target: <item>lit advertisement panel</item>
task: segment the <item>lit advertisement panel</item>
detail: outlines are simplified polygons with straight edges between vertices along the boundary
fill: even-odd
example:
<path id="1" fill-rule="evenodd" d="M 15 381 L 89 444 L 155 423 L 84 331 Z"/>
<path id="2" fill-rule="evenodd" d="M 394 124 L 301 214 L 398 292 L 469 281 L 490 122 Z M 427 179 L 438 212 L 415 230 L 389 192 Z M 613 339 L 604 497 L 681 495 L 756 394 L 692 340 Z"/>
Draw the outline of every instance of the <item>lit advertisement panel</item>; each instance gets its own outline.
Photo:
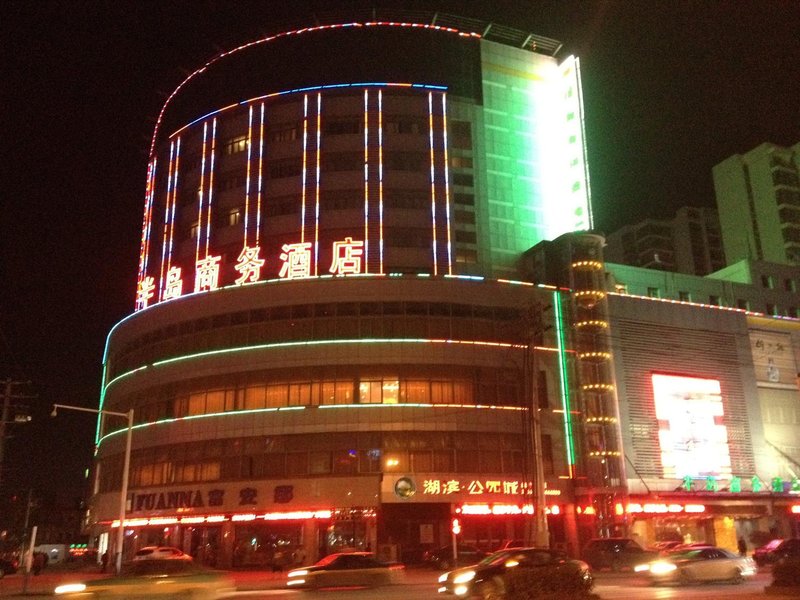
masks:
<path id="1" fill-rule="evenodd" d="M 728 478 L 732 475 L 727 432 L 723 419 L 724 415 L 720 384 L 718 380 L 658 374 L 652 374 L 652 381 L 656 416 L 658 420 L 662 467 L 664 478 L 703 477 L 710 476 Z"/>

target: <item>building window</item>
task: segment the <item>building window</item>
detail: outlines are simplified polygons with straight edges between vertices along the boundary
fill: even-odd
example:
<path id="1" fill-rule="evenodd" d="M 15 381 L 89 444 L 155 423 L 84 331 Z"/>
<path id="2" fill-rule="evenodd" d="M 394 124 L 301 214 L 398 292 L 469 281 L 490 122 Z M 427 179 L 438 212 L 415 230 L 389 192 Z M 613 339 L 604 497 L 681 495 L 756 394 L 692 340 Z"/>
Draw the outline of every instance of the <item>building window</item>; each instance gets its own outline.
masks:
<path id="1" fill-rule="evenodd" d="M 800 308 L 796 306 L 792 306 L 787 309 L 787 315 L 794 318 L 800 318 Z"/>
<path id="2" fill-rule="evenodd" d="M 470 193 L 455 193 L 454 196 L 454 203 L 469 206 L 474 206 L 474 196 Z"/>
<path id="3" fill-rule="evenodd" d="M 774 316 L 778 316 L 778 309 L 776 305 L 771 303 L 767 303 L 766 306 L 766 314 Z"/>
<path id="4" fill-rule="evenodd" d="M 466 168 L 470 169 L 473 168 L 473 163 L 472 158 L 468 157 L 454 156 L 451 159 L 451 168 Z"/>
<path id="5" fill-rule="evenodd" d="M 226 155 L 231 155 L 245 151 L 247 147 L 247 135 L 242 135 L 227 139 L 223 145 L 223 150 Z"/>
<path id="6" fill-rule="evenodd" d="M 717 306 L 721 305 L 720 304 L 720 297 L 717 295 L 711 294 L 713 295 L 709 295 L 709 304 Z"/>
<path id="7" fill-rule="evenodd" d="M 628 293 L 628 289 L 626 284 L 615 284 L 615 289 L 616 293 L 621 294 L 626 294 Z"/>
<path id="8" fill-rule="evenodd" d="M 472 149 L 471 136 L 471 123 L 467 121 L 458 121 L 452 120 L 450 123 L 450 139 L 453 148 L 468 149 Z"/>
<path id="9" fill-rule="evenodd" d="M 690 292 L 683 291 L 679 291 L 679 300 L 682 301 L 687 302 L 691 302 L 691 296 Z"/>
<path id="10" fill-rule="evenodd" d="M 197 239 L 199 232 L 199 222 L 195 222 L 191 224 L 189 233 L 189 237 L 192 239 Z"/>
<path id="11" fill-rule="evenodd" d="M 453 173 L 453 184 L 458 185 L 472 187 L 474 183 L 473 175 L 465 173 Z"/>
<path id="12" fill-rule="evenodd" d="M 762 287 L 770 289 L 774 289 L 774 281 L 772 277 L 773 276 L 765 275 L 761 275 L 761 279 Z"/>
<path id="13" fill-rule="evenodd" d="M 787 279 L 784 281 L 785 291 L 791 292 L 795 292 L 797 291 L 796 287 L 796 283 L 795 280 L 791 279 Z"/>
<path id="14" fill-rule="evenodd" d="M 660 292 L 659 288 L 655 287 L 648 287 L 647 290 L 647 296 L 653 298 L 660 298 Z"/>
<path id="15" fill-rule="evenodd" d="M 240 223 L 240 213 L 239 209 L 233 209 L 228 212 L 227 219 L 227 225 L 232 226 L 236 225 Z"/>
<path id="16" fill-rule="evenodd" d="M 543 370 L 538 371 L 537 388 L 537 399 L 538 407 L 544 409 L 549 408 L 548 386 L 547 381 L 547 373 Z"/>
<path id="17" fill-rule="evenodd" d="M 748 300 L 744 299 L 738 299 L 737 302 L 737 307 L 740 309 L 746 310 L 750 311 L 750 304 Z"/>

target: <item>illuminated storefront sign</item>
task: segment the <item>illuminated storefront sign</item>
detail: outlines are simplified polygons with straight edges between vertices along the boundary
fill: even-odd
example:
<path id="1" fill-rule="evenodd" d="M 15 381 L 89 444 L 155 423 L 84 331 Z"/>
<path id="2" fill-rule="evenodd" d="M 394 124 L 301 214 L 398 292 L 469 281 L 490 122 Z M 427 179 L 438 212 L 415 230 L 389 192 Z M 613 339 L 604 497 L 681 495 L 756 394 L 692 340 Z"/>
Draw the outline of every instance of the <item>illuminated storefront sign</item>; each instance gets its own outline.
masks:
<path id="1" fill-rule="evenodd" d="M 639 514 L 644 515 L 686 515 L 701 514 L 706 512 L 706 506 L 702 504 L 659 503 L 630 503 L 626 506 L 619 504 L 616 505 L 616 514 L 621 515 L 625 513 L 635 515 Z M 596 515 L 595 507 L 591 506 L 576 506 L 576 513 L 580 515 L 589 516 Z"/>
<path id="2" fill-rule="evenodd" d="M 234 522 L 247 522 L 259 520 L 268 521 L 299 520 L 320 519 L 325 520 L 333 518 L 334 510 L 316 510 L 281 512 L 273 512 L 258 514 L 253 513 L 225 515 L 191 516 L 179 516 L 125 519 L 125 527 L 162 526 L 184 524 L 211 524 L 229 521 Z M 109 523 L 113 529 L 119 527 L 119 519 Z"/>
<path id="3" fill-rule="evenodd" d="M 692 377 L 652 374 L 656 417 L 658 421 L 663 474 L 664 478 L 698 477 L 718 477 L 728 479 L 732 476 L 727 431 L 724 421 L 724 412 L 719 381 Z"/>
<path id="4" fill-rule="evenodd" d="M 423 483 L 422 494 L 436 496 L 449 495 L 461 493 L 472 495 L 510 494 L 514 495 L 531 494 L 531 483 L 517 480 L 465 480 L 451 479 L 447 480 L 437 479 L 424 479 Z"/>
<path id="5" fill-rule="evenodd" d="M 464 504 L 457 508 L 455 512 L 465 515 L 529 515 L 535 513 L 535 507 L 531 504 L 520 505 L 506 504 Z M 561 514 L 561 508 L 557 505 L 546 506 L 546 514 L 557 515 Z"/>

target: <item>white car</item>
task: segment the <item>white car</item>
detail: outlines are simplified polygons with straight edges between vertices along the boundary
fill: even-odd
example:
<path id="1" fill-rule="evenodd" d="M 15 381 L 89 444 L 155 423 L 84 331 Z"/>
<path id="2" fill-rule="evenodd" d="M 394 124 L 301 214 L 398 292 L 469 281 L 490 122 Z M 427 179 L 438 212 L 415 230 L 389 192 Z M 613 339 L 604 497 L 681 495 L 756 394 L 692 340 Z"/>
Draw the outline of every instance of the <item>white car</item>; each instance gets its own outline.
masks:
<path id="1" fill-rule="evenodd" d="M 647 575 L 654 584 L 667 583 L 675 583 L 688 584 L 712 581 L 729 581 L 735 583 L 740 583 L 746 578 L 756 574 L 756 565 L 752 558 L 739 556 L 721 548 L 709 546 L 685 550 L 680 550 L 670 553 L 658 560 L 649 563 L 637 565 L 634 570 Z"/>
<path id="2" fill-rule="evenodd" d="M 142 548 L 135 553 L 133 561 L 154 560 L 182 560 L 191 561 L 192 557 L 178 548 L 170 546 L 148 546 Z"/>

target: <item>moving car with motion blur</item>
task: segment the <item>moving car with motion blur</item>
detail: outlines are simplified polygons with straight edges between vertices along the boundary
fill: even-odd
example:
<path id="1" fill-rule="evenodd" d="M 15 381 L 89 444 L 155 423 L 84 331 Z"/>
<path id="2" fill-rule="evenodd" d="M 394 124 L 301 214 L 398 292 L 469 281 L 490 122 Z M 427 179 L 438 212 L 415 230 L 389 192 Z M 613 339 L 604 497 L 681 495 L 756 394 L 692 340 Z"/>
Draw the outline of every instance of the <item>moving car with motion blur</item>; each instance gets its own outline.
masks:
<path id="1" fill-rule="evenodd" d="M 582 561 L 567 558 L 565 554 L 559 551 L 541 548 L 515 548 L 496 552 L 486 557 L 477 564 L 447 572 L 440 576 L 438 592 L 465 598 L 480 598 L 484 600 L 493 600 L 505 597 L 508 576 L 513 572 L 525 572 L 530 578 L 545 577 L 550 578 L 573 577 L 579 580 L 583 589 L 587 591 L 593 586 L 593 580 L 589 565 Z"/>
<path id="2" fill-rule="evenodd" d="M 133 561 L 152 560 L 186 560 L 191 561 L 192 557 L 178 548 L 170 546 L 146 546 L 137 551 L 134 556 Z"/>
<path id="3" fill-rule="evenodd" d="M 399 563 L 387 563 L 378 561 L 372 553 L 364 552 L 349 552 L 328 555 L 313 565 L 301 567 L 289 571 L 287 578 L 287 587 L 316 589 L 328 587 L 374 587 L 405 582 L 405 566 Z"/>
<path id="4" fill-rule="evenodd" d="M 223 573 L 202 568 L 196 565 L 190 560 L 152 559 L 136 561 L 124 565 L 120 575 L 82 582 L 66 583 L 57 587 L 54 593 L 60 598 L 79 599 L 83 600 L 117 598 L 128 600 L 150 600 L 160 598 L 183 598 L 194 600 L 215 600 L 235 592 L 235 583 Z"/>
<path id="5" fill-rule="evenodd" d="M 734 583 L 742 583 L 745 577 L 750 577 L 756 574 L 756 565 L 752 558 L 738 556 L 724 549 L 716 547 L 703 547 L 686 550 L 678 550 L 649 563 L 644 563 L 635 567 L 635 572 L 647 575 L 653 584 L 661 584 L 672 583 L 689 584 L 713 581 L 728 581 Z"/>
<path id="6" fill-rule="evenodd" d="M 610 569 L 614 571 L 633 569 L 636 565 L 643 564 L 656 559 L 660 555 L 658 551 L 646 550 L 634 540 L 630 538 L 614 537 L 612 538 L 595 538 L 589 541 L 584 548 L 581 557 L 593 569 Z"/>
<path id="7" fill-rule="evenodd" d="M 455 565 L 453 553 L 453 546 L 451 545 L 424 552 L 423 562 L 434 569 L 441 570 L 452 569 Z M 461 565 L 469 565 L 474 564 L 487 556 L 487 553 L 474 546 L 457 544 L 457 563 Z"/>

